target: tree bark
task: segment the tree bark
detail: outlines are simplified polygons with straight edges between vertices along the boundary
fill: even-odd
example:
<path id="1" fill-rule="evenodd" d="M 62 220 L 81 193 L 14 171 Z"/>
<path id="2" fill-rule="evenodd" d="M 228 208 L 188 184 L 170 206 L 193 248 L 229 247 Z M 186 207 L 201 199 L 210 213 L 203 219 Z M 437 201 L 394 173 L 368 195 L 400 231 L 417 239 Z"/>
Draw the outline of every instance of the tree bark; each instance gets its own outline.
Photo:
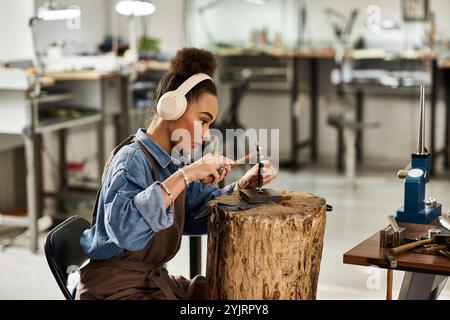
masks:
<path id="1" fill-rule="evenodd" d="M 315 299 L 321 259 L 326 216 L 326 203 L 324 199 L 309 193 L 283 192 L 282 202 L 262 205 L 247 210 L 231 211 L 220 206 L 219 202 L 238 201 L 240 196 L 236 193 L 228 196 L 221 196 L 209 202 L 208 209 L 210 214 L 208 224 L 207 282 L 209 298 L 227 300 L 246 299 Z"/>

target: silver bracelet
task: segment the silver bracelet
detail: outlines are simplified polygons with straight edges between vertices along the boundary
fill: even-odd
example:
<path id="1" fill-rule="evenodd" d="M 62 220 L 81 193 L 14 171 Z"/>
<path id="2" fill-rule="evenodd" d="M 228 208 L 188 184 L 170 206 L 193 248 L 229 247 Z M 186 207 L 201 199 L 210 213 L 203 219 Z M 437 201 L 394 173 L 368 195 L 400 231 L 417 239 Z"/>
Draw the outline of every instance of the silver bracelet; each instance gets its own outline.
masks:
<path id="1" fill-rule="evenodd" d="M 187 187 L 191 182 L 191 181 L 187 175 L 184 169 L 182 168 L 180 168 L 177 170 L 181 172 L 179 173 L 181 173 L 183 177 L 185 182 L 185 186 Z"/>
<path id="2" fill-rule="evenodd" d="M 170 190 L 163 184 L 165 183 L 161 183 L 161 185 L 164 190 L 168 195 L 171 200 L 171 202 L 170 206 L 173 206 L 174 204 L 174 198 L 172 192 L 170 192 Z"/>

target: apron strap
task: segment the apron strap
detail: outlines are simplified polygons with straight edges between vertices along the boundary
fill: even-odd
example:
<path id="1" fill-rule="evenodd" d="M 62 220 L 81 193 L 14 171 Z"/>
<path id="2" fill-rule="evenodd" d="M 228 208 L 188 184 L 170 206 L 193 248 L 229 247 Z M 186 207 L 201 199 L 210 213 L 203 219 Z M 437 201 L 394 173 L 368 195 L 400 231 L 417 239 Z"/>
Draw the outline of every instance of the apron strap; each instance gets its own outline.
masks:
<path id="1" fill-rule="evenodd" d="M 107 173 L 113 158 L 123 147 L 132 143 L 135 137 L 135 135 L 130 135 L 129 137 L 122 141 L 119 145 L 114 148 L 104 166 L 101 179 L 101 183 L 99 188 L 97 191 L 95 203 L 93 208 L 92 215 L 91 225 L 94 226 L 96 222 L 98 205 L 101 189 L 102 191 L 103 184 Z"/>
<path id="2" fill-rule="evenodd" d="M 98 190 L 96 196 L 94 207 L 92 213 L 92 218 L 91 225 L 94 226 L 96 222 L 99 199 L 100 195 L 107 172 L 114 157 L 123 147 L 132 143 L 136 142 L 139 147 L 146 157 L 152 164 L 152 174 L 154 181 L 161 181 L 157 163 L 155 159 L 151 153 L 147 149 L 140 140 L 135 137 L 135 135 L 130 135 L 130 136 L 113 149 L 104 167 L 102 175 L 101 185 Z M 184 202 L 184 192 L 183 190 L 181 197 Z"/>

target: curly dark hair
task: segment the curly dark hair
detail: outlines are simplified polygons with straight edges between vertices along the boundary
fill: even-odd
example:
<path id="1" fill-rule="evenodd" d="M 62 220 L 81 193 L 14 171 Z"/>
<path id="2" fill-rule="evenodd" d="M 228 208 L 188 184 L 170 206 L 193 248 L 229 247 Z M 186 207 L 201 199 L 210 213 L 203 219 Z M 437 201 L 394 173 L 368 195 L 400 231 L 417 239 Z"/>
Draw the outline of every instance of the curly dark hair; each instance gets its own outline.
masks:
<path id="1" fill-rule="evenodd" d="M 205 73 L 212 77 L 217 67 L 217 62 L 213 54 L 209 51 L 203 49 L 193 48 L 184 48 L 179 50 L 175 56 L 171 61 L 170 69 L 159 82 L 155 98 L 155 106 L 162 95 L 169 91 L 175 90 L 185 81 L 191 76 L 198 73 Z M 213 81 L 205 80 L 198 84 L 187 93 L 186 98 L 189 103 L 195 101 L 197 101 L 201 94 L 207 92 L 217 96 L 217 90 Z"/>
<path id="2" fill-rule="evenodd" d="M 197 73 L 205 73 L 213 77 L 217 64 L 216 60 L 213 54 L 209 51 L 201 49 L 193 48 L 185 48 L 178 51 L 176 55 L 171 61 L 170 72 L 179 76 L 187 78 Z"/>

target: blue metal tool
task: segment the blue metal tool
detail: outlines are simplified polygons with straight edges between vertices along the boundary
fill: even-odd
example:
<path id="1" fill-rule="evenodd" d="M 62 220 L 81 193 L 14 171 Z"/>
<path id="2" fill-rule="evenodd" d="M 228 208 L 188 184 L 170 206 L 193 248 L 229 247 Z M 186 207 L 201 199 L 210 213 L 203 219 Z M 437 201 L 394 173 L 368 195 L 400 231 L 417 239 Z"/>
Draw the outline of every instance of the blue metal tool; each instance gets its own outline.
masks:
<path id="1" fill-rule="evenodd" d="M 431 163 L 431 155 L 424 146 L 425 140 L 425 86 L 422 84 L 420 94 L 420 107 L 419 142 L 418 148 L 416 153 L 412 154 L 410 163 L 406 169 L 399 171 L 398 176 L 405 179 L 404 206 L 397 210 L 396 219 L 399 222 L 423 224 L 427 224 L 441 216 L 442 205 L 437 203 L 436 199 L 430 197 L 426 199 L 425 190 L 425 186 L 429 181 L 429 175 Z"/>

